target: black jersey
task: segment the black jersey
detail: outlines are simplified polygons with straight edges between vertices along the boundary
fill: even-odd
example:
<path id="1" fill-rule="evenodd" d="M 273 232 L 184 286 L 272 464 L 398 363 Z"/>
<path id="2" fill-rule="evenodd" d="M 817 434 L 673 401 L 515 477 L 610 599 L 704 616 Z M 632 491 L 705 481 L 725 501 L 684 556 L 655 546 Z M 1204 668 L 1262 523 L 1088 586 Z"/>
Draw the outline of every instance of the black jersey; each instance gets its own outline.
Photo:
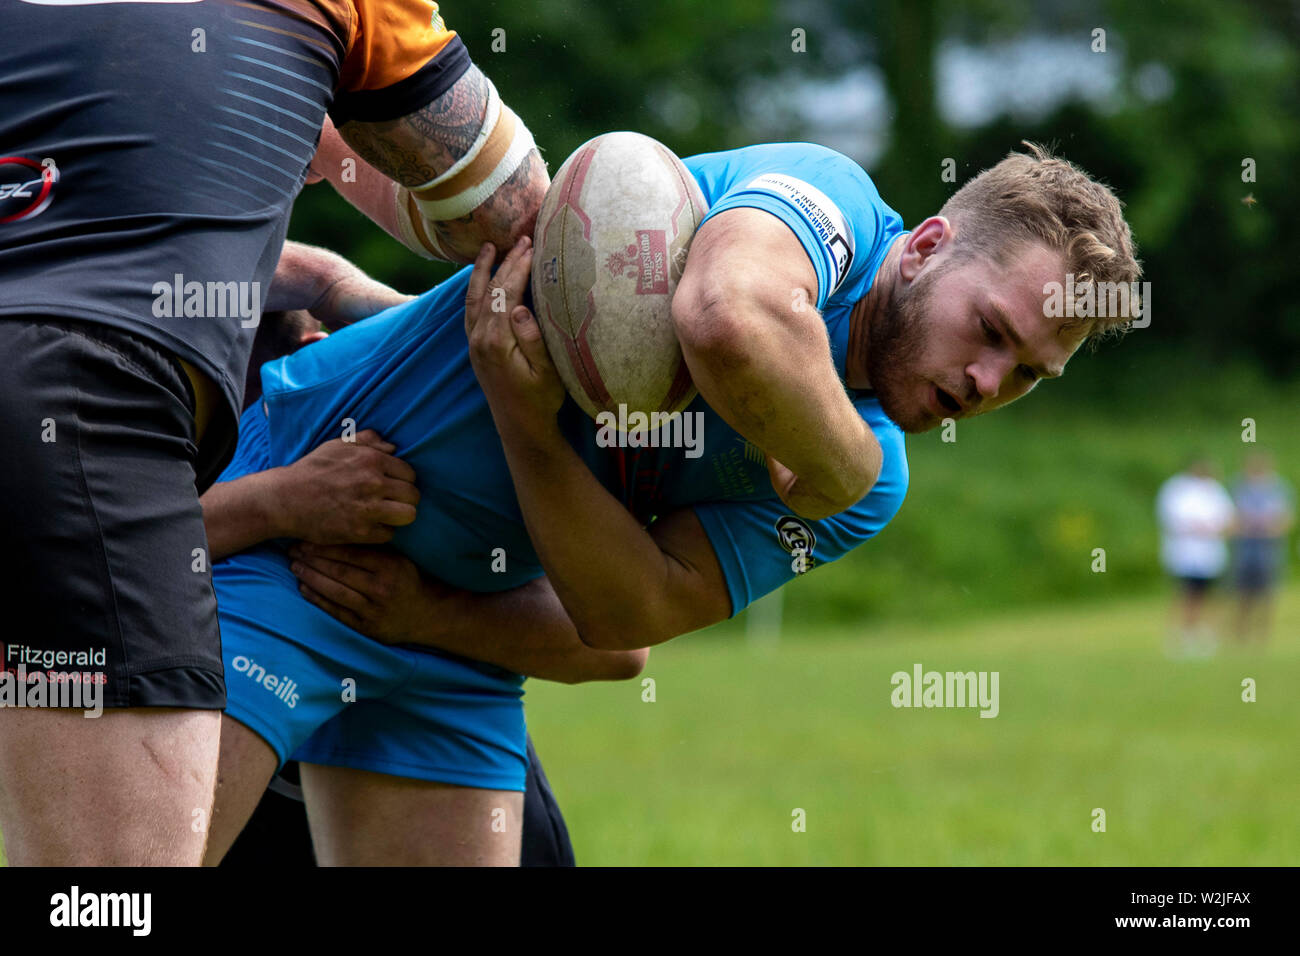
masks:
<path id="1" fill-rule="evenodd" d="M 0 0 L 0 314 L 83 319 L 121 327 L 192 363 L 221 388 L 226 400 L 208 433 L 200 471 L 218 470 L 232 451 L 249 350 L 286 232 L 289 208 L 304 180 L 327 109 L 340 121 L 389 119 L 417 110 L 449 87 L 469 66 L 468 54 L 429 0 Z"/>

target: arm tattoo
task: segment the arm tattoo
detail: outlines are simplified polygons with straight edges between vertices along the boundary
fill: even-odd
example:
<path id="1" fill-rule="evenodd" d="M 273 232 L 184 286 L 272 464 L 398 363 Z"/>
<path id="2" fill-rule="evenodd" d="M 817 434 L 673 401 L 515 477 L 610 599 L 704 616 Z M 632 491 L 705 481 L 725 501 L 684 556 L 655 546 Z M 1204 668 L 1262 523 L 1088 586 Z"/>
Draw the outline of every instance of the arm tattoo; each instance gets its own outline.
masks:
<path id="1" fill-rule="evenodd" d="M 489 213 L 502 225 L 533 219 L 536 215 L 545 192 L 548 181 L 544 163 L 535 147 L 528 154 L 511 176 L 494 192 L 485 205 L 489 206 Z"/>
<path id="2" fill-rule="evenodd" d="M 473 144 L 483 123 L 488 99 L 488 82 L 476 66 L 471 65 L 465 74 L 445 93 L 416 112 L 392 121 L 369 123 L 354 121 L 345 124 L 338 129 L 347 143 L 366 161 L 397 182 L 409 187 L 422 185 L 449 169 Z"/>

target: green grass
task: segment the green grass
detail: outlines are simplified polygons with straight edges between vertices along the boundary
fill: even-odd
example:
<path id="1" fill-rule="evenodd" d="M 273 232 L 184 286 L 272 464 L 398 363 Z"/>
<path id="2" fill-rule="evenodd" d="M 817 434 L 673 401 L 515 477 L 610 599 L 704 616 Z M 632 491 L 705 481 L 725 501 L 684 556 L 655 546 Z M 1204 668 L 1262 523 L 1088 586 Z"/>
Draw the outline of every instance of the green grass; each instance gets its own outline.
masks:
<path id="1" fill-rule="evenodd" d="M 1274 642 L 1264 651 L 1223 650 L 1212 660 L 1170 660 L 1161 653 L 1167 607 L 1161 599 L 1134 599 L 915 627 L 894 625 L 786 636 L 778 646 L 747 643 L 739 621 L 680 639 L 653 652 L 644 676 L 655 679 L 655 702 L 643 702 L 641 681 L 571 687 L 532 681 L 526 698 L 529 723 L 583 865 L 1294 865 L 1300 862 L 1299 801 L 1300 590 L 1284 599 Z M 890 674 L 919 662 L 928 670 L 998 670 L 1001 714 L 984 720 L 974 710 L 896 709 L 890 705 Z M 1258 703 L 1241 702 L 1241 678 L 1256 678 Z M 1107 832 L 1090 830 L 1095 806 L 1107 811 Z M 807 832 L 792 832 L 793 809 L 806 810 Z"/>
<path id="2" fill-rule="evenodd" d="M 1162 652 L 1167 607 L 1161 599 L 1139 599 L 991 617 L 975 622 L 787 635 L 779 647 L 748 645 L 735 624 L 681 639 L 654 651 L 644 676 L 655 678 L 655 703 L 643 702 L 640 681 L 572 688 L 532 681 L 527 697 L 530 728 L 568 823 L 580 863 L 590 865 L 1294 865 L 1300 862 L 1299 802 L 1300 676 L 1300 590 L 1285 600 L 1274 643 L 1264 651 L 1223 650 L 1212 660 L 1170 660 Z M 890 705 L 890 675 L 918 663 L 935 670 L 998 670 L 1002 713 L 984 720 L 974 710 L 896 709 Z M 1256 678 L 1259 702 L 1242 703 L 1242 678 Z M 1106 810 L 1106 833 L 1092 832 L 1092 810 Z M 807 832 L 792 832 L 793 809 L 806 810 Z"/>

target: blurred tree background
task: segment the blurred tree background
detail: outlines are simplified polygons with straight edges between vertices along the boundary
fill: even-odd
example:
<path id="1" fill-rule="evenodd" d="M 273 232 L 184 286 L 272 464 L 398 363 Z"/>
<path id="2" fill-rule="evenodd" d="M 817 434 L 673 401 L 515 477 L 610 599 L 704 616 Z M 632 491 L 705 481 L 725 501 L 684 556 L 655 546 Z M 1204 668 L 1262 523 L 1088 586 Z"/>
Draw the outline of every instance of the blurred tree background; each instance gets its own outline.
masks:
<path id="1" fill-rule="evenodd" d="M 1196 449 L 1213 455 L 1230 474 L 1252 446 L 1242 443 L 1243 418 L 1256 421 L 1259 445 L 1272 448 L 1292 482 L 1300 477 L 1297 418 L 1300 364 L 1300 229 L 1300 4 L 1280 0 L 1129 2 L 1094 0 L 936 0 L 932 3 L 847 0 L 670 0 L 652 5 L 611 0 L 538 0 L 530 4 L 448 0 L 442 12 L 510 104 L 529 123 L 553 171 L 586 138 L 616 128 L 654 135 L 682 156 L 767 141 L 812 140 L 840 149 L 861 163 L 909 227 L 933 213 L 962 182 L 1028 140 L 1045 143 L 1115 188 L 1125 202 L 1152 295 L 1152 325 L 1073 362 L 1068 376 L 999 415 L 959 425 L 957 442 L 943 445 L 937 432 L 908 439 L 913 481 L 903 512 L 878 540 L 792 587 L 786 613 L 807 619 L 942 613 L 1149 589 L 1159 580 L 1152 502 L 1156 487 Z M 405 291 L 422 291 L 452 271 L 415 258 L 374 228 L 323 185 L 307 189 L 296 206 L 290 237 L 338 250 L 376 276 Z M 1091 571 L 1095 548 L 1107 549 L 1107 573 Z M 941 176 L 946 158 L 957 166 L 955 183 Z"/>

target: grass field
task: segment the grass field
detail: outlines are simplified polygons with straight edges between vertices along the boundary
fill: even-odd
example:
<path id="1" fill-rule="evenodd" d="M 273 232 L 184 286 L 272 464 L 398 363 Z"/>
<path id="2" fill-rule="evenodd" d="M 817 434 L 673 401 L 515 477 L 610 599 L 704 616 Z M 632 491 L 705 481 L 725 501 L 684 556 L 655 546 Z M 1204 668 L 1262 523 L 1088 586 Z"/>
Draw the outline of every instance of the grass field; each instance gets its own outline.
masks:
<path id="1" fill-rule="evenodd" d="M 1299 864 L 1300 740 L 1300 588 L 1291 588 L 1282 604 L 1275 640 L 1265 651 L 1223 650 L 1211 660 L 1168 660 L 1161 651 L 1166 608 L 1161 600 L 1140 599 L 916 628 L 892 626 L 808 635 L 788 633 L 779 645 L 750 644 L 737 621 L 654 650 L 644 677 L 654 678 L 655 702 L 643 702 L 641 681 L 568 687 L 534 680 L 527 694 L 529 723 L 583 865 L 895 864 L 900 865 L 1292 865 Z M 989 720 L 968 709 L 894 709 L 889 676 L 916 663 L 933 670 L 997 670 L 1001 713 Z M 1241 702 L 1244 677 L 1257 680 L 1258 702 Z M 1106 810 L 1106 833 L 1092 832 L 1092 810 Z M 795 807 L 806 811 L 806 832 L 791 830 Z"/>
<path id="2" fill-rule="evenodd" d="M 643 702 L 641 682 L 567 687 L 531 681 L 527 698 L 530 728 L 569 825 L 580 865 L 884 864 L 895 865 L 1292 865 L 1299 864 L 1300 740 L 1300 592 L 1292 588 L 1283 602 L 1274 641 L 1266 651 L 1223 650 L 1212 660 L 1171 660 L 1162 652 L 1167 608 L 1161 600 L 1138 599 L 917 628 L 863 626 L 853 631 L 787 635 L 778 646 L 749 645 L 736 625 L 682 639 L 653 652 L 644 676 L 655 679 L 655 702 Z M 926 669 L 999 671 L 1001 715 L 983 720 L 976 710 L 894 709 L 889 675 L 920 662 Z M 1245 677 L 1256 679 L 1258 702 L 1241 701 Z M 1106 833 L 1092 832 L 1092 810 L 1106 811 Z M 792 832 L 794 808 L 806 810 L 806 832 Z"/>

